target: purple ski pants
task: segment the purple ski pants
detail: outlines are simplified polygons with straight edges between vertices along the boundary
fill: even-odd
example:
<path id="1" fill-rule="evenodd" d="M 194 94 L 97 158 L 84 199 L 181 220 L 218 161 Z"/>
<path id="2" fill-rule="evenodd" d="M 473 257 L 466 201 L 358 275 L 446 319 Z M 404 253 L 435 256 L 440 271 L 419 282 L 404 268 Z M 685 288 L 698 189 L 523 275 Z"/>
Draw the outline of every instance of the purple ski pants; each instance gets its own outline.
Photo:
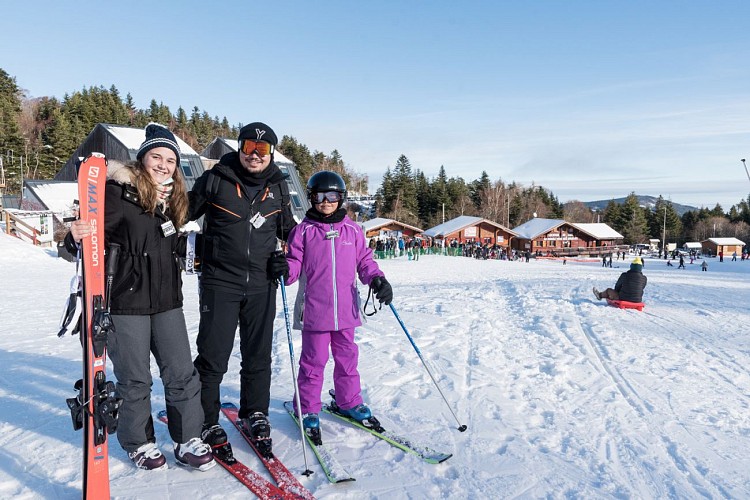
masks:
<path id="1" fill-rule="evenodd" d="M 342 408 L 347 409 L 355 407 L 363 402 L 361 395 L 360 377 L 357 369 L 358 363 L 358 348 L 354 341 L 354 328 L 335 331 L 302 331 L 302 346 L 299 366 L 298 381 L 302 413 L 319 413 L 321 409 L 321 393 L 323 388 L 325 367 L 329 359 L 329 346 L 334 359 L 333 379 L 337 404 Z"/>

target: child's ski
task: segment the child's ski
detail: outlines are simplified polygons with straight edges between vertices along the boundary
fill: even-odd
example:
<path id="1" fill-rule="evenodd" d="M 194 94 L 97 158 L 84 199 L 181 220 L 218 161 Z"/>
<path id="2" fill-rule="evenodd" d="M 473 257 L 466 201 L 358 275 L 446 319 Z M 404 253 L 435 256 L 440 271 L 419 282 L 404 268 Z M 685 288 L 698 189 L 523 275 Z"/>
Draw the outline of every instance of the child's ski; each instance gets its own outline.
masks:
<path id="1" fill-rule="evenodd" d="M 366 421 L 367 425 L 354 419 L 340 413 L 336 404 L 334 392 L 332 390 L 328 392 L 334 398 L 330 404 L 323 404 L 323 411 L 349 423 L 354 426 L 366 431 L 373 435 L 406 452 L 416 455 L 426 462 L 434 464 L 440 463 L 449 459 L 453 455 L 436 451 L 428 447 L 417 444 L 412 440 L 398 435 L 383 428 L 376 418 L 371 418 Z"/>
<path id="2" fill-rule="evenodd" d="M 306 435 L 305 437 L 319 462 L 325 474 L 330 482 L 336 483 L 356 480 L 348 472 L 338 461 L 333 454 L 323 444 L 317 445 Z M 299 423 L 291 401 L 286 401 L 283 405 L 297 426 Z"/>

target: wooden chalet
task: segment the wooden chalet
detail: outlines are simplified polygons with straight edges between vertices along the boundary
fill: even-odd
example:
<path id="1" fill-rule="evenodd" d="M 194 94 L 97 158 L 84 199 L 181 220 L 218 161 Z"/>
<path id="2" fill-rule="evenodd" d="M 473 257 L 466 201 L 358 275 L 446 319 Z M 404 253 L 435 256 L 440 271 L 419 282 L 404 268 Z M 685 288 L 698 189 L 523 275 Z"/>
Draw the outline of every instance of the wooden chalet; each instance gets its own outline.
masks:
<path id="1" fill-rule="evenodd" d="M 741 255 L 745 243 L 737 238 L 729 237 L 715 237 L 701 241 L 702 253 L 714 256 L 718 255 L 718 252 L 722 251 L 725 258 L 736 252 L 738 256 Z"/>
<path id="2" fill-rule="evenodd" d="M 510 247 L 511 242 L 518 234 L 502 225 L 484 218 L 471 216 L 460 216 L 425 231 L 424 236 L 440 241 L 445 247 L 450 246 L 454 240 L 460 244 L 480 242 L 478 243 L 492 245 L 496 244 L 506 249 Z"/>
<path id="3" fill-rule="evenodd" d="M 360 223 L 365 233 L 367 239 L 373 238 L 390 237 L 403 237 L 407 239 L 417 238 L 421 238 L 424 231 L 420 228 L 401 222 L 392 219 L 384 218 L 374 218 Z"/>
<path id="4" fill-rule="evenodd" d="M 620 247 L 624 237 L 605 223 L 572 223 L 559 219 L 534 218 L 512 229 L 519 235 L 514 241 L 513 248 L 519 251 L 563 256 L 584 255 L 599 255 L 625 249 Z"/>

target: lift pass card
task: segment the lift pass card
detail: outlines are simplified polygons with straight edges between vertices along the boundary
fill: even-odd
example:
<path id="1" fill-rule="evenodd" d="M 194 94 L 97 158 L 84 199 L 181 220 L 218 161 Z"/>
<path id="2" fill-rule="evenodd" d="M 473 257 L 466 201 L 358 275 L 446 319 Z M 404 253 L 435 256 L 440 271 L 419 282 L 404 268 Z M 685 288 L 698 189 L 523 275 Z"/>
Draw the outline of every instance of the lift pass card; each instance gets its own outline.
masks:
<path id="1" fill-rule="evenodd" d="M 265 223 L 266 219 L 266 218 L 261 215 L 260 213 L 256 213 L 250 220 L 250 221 L 254 228 L 259 228 Z"/>
<path id="2" fill-rule="evenodd" d="M 163 233 L 164 237 L 168 237 L 176 233 L 176 231 L 173 224 L 171 220 L 170 220 L 161 225 L 161 229 Z"/>

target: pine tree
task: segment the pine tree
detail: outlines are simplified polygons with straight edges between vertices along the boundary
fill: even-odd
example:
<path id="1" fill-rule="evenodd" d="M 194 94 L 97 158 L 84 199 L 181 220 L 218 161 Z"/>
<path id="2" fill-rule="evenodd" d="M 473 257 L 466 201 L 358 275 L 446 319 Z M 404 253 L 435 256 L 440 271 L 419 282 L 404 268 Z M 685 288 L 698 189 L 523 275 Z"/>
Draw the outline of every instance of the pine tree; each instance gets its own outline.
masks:
<path id="1" fill-rule="evenodd" d="M 0 68 L 0 155 L 3 155 L 3 166 L 5 170 L 6 178 L 5 192 L 14 193 L 20 192 L 21 180 L 17 168 L 20 164 L 20 157 L 25 154 L 25 141 L 20 131 L 18 119 L 20 115 L 22 94 L 14 78 Z"/>
<path id="2" fill-rule="evenodd" d="M 476 209 L 480 210 L 482 206 L 482 199 L 484 195 L 484 192 L 490 189 L 490 180 L 488 175 L 486 171 L 482 171 L 480 179 L 473 181 L 469 186 L 470 196 L 473 202 Z"/>
<path id="3" fill-rule="evenodd" d="M 448 190 L 448 178 L 444 166 L 441 164 L 438 175 L 431 184 L 431 196 L 432 204 L 430 214 L 432 217 L 439 216 L 440 219 L 440 223 L 444 222 L 442 215 L 445 210 L 448 214 L 452 212 L 452 205 Z"/>
<path id="4" fill-rule="evenodd" d="M 299 143 L 294 137 L 285 135 L 278 145 L 279 151 L 296 165 L 299 175 L 303 183 L 306 183 L 313 172 L 313 161 L 309 149 L 304 145 Z"/>
<path id="5" fill-rule="evenodd" d="M 378 216 L 383 217 L 392 211 L 393 204 L 396 198 L 396 195 L 394 187 L 394 177 L 389 166 L 387 167 L 383 177 L 381 185 L 376 194 L 376 212 Z"/>
<path id="6" fill-rule="evenodd" d="M 644 243 L 649 234 L 646 213 L 640 205 L 637 197 L 633 191 L 625 199 L 620 211 L 620 219 L 617 224 L 622 228 L 620 231 L 624 237 L 624 242 L 630 244 Z"/>
<path id="7" fill-rule="evenodd" d="M 405 222 L 416 222 L 418 215 L 418 211 L 415 181 L 412 174 L 411 165 L 407 157 L 402 154 L 398 159 L 394 168 L 394 187 L 396 196 L 391 211 L 394 219 Z"/>
<path id="8" fill-rule="evenodd" d="M 434 204 L 432 198 L 432 194 L 429 183 L 425 175 L 422 171 L 418 170 L 415 173 L 415 182 L 417 205 L 417 213 L 419 220 L 419 224 L 421 227 L 425 227 L 425 222 L 429 220 L 433 213 Z"/>
<path id="9" fill-rule="evenodd" d="M 649 234 L 651 238 L 662 240 L 662 245 L 666 245 L 670 240 L 672 241 L 680 239 L 684 239 L 682 235 L 682 222 L 671 202 L 666 201 L 659 195 L 652 211 L 648 213 Z"/>

